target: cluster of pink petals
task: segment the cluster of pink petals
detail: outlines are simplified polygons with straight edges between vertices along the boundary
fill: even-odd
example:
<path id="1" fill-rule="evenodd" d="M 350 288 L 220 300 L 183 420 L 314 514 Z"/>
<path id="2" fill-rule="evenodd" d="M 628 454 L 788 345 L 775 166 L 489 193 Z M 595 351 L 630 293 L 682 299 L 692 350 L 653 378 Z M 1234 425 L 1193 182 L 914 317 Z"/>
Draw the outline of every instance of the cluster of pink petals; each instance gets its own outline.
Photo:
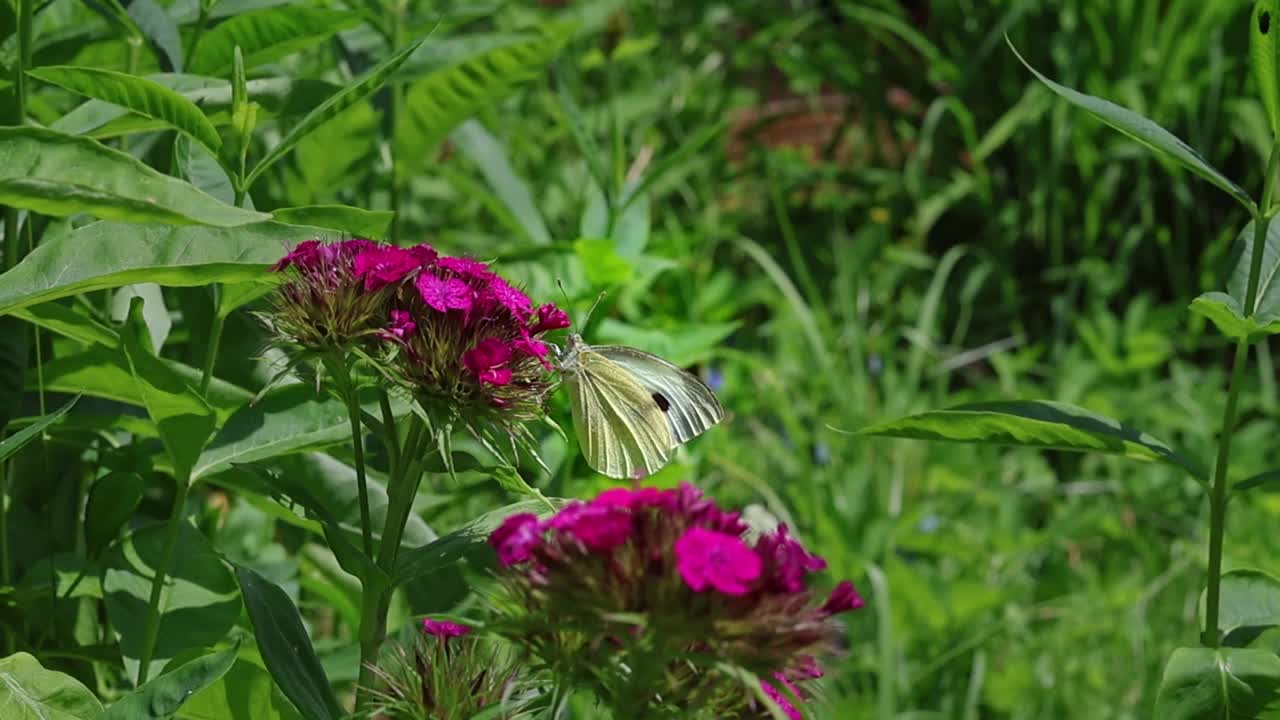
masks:
<path id="1" fill-rule="evenodd" d="M 607 554 L 630 541 L 645 542 L 639 535 L 645 518 L 669 518 L 682 529 L 669 548 L 658 550 L 670 553 L 672 565 L 688 589 L 696 593 L 713 592 L 736 597 L 751 594 L 794 594 L 806 590 L 806 576 L 827 568 L 824 559 L 808 552 L 789 532 L 786 524 L 758 538 L 752 547 L 743 537 L 747 527 L 738 513 L 724 511 L 692 485 L 683 482 L 677 489 L 661 490 L 652 487 L 608 489 L 589 502 L 575 501 L 545 521 L 530 513 L 511 515 L 491 534 L 489 541 L 504 568 L 529 562 L 541 547 L 577 546 L 587 555 Z M 840 582 L 821 609 L 828 615 L 862 607 L 863 601 L 850 582 Z"/>
<path id="2" fill-rule="evenodd" d="M 373 337 L 405 348 L 401 356 L 410 367 L 404 374 L 410 383 L 452 396 L 478 397 L 489 406 L 533 408 L 547 386 L 542 374 L 552 369 L 547 361 L 548 347 L 538 336 L 570 326 L 568 316 L 553 304 L 536 306 L 526 294 L 479 261 L 470 258 L 443 256 L 426 244 L 405 248 L 358 239 L 328 244 L 313 240 L 300 243 L 271 269 L 278 272 L 293 268 L 296 274 L 286 303 L 303 320 L 291 327 L 317 328 L 317 333 L 307 333 L 303 345 L 315 344 L 315 337 L 328 338 L 337 325 L 344 337 Z M 358 313 L 342 314 L 343 305 L 360 308 Z M 513 385 L 511 392 L 493 392 Z"/>
<path id="3" fill-rule="evenodd" d="M 426 634 L 440 639 L 446 641 L 451 638 L 455 638 L 465 636 L 472 632 L 472 628 L 468 626 L 455 623 L 448 621 L 438 621 L 428 618 L 423 620 L 423 626 L 422 630 Z"/>

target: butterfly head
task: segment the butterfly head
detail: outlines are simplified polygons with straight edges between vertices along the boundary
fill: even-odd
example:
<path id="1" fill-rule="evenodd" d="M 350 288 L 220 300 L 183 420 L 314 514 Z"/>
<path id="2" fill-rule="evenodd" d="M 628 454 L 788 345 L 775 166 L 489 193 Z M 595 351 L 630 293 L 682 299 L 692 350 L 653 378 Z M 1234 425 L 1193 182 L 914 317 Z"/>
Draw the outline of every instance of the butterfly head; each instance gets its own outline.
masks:
<path id="1" fill-rule="evenodd" d="M 556 361 L 557 369 L 562 371 L 575 369 L 579 353 L 586 345 L 581 336 L 576 333 L 570 333 L 567 338 L 563 348 L 556 347 Z"/>

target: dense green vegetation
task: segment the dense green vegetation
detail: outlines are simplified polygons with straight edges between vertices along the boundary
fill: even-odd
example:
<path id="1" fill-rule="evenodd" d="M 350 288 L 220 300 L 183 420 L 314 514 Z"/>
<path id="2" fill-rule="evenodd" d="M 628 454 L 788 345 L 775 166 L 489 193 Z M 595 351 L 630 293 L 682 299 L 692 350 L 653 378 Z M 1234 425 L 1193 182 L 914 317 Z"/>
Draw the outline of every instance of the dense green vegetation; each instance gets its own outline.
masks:
<path id="1" fill-rule="evenodd" d="M 689 479 L 726 507 L 761 506 L 828 561 L 821 588 L 851 577 L 868 606 L 842 618 L 848 633 L 810 714 L 830 718 L 1150 718 L 1170 654 L 1198 643 L 1211 525 L 1206 489 L 1183 467 L 1113 455 L 855 436 L 856 429 L 962 403 L 1040 398 L 1082 407 L 1158 437 L 1208 472 L 1214 470 L 1237 345 L 1187 306 L 1203 293 L 1228 289 L 1243 299 L 1250 256 L 1237 251 L 1272 155 L 1276 122 L 1256 47 L 1257 10 L 1244 0 L 798 0 L 794 2 L 359 2 L 14 0 L 0 3 L 0 202 L 6 208 L 0 286 L 0 518 L 0 675 L 31 685 L 40 665 L 83 684 L 55 717 L 96 717 L 147 678 L 175 677 L 200 691 L 163 718 L 335 718 L 352 705 L 358 674 L 362 587 L 330 528 L 342 523 L 359 544 L 356 459 L 345 406 L 308 382 L 264 392 L 289 361 L 264 328 L 273 262 L 305 238 L 365 237 L 485 258 L 538 302 L 558 302 L 579 323 L 589 342 L 634 345 L 701 374 L 730 414 L 647 482 L 667 488 Z M 461 432 L 446 462 L 429 462 L 403 544 L 418 549 L 494 510 L 543 496 L 581 499 L 618 484 L 588 469 L 572 433 L 530 424 L 543 467 L 522 454 L 517 475 Z M 1266 339 L 1256 336 L 1239 379 L 1229 480 L 1240 482 L 1280 467 L 1277 372 Z M 487 571 L 471 544 L 403 587 L 390 604 L 389 630 L 406 637 L 424 613 L 482 619 Z M 1064 101 L 1022 64 L 1010 45 L 1048 79 L 1141 112 L 1181 138 L 1246 192 L 1243 202 Z M 1221 569 L 1280 573 L 1279 502 L 1266 479 L 1232 496 Z M 295 606 L 318 662 L 273 658 L 261 616 Z M 1280 582 L 1257 578 L 1252 644 L 1274 656 Z M 384 513 L 395 453 L 372 439 L 367 446 L 374 514 Z M 159 625 L 147 613 L 167 527 L 178 533 Z M 1279 238 L 1264 233 L 1268 279 L 1280 261 Z M 560 392 L 547 412 L 568 431 L 570 408 Z M 0 684 L 0 717 L 25 716 Z M 580 695 L 565 716 L 605 715 Z M 300 703 L 295 687 L 332 687 Z"/>

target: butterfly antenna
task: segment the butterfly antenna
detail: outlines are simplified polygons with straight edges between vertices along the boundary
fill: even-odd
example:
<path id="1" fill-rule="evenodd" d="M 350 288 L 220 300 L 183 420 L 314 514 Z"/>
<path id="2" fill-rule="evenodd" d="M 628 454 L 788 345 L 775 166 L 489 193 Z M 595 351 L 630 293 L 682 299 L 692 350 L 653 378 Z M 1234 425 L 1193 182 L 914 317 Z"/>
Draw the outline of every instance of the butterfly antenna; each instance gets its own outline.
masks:
<path id="1" fill-rule="evenodd" d="M 597 297 L 589 309 L 579 328 L 585 330 L 589 323 L 590 319 L 597 307 L 607 294 L 607 291 L 602 291 Z"/>

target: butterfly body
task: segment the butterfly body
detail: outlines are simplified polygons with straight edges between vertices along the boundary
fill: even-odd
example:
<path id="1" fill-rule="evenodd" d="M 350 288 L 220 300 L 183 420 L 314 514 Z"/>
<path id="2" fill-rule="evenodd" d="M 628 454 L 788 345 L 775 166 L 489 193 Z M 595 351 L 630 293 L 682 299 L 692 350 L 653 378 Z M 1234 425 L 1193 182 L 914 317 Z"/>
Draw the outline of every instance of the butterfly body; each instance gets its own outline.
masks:
<path id="1" fill-rule="evenodd" d="M 713 392 L 694 375 L 654 355 L 627 346 L 590 346 L 576 334 L 569 337 L 558 363 L 571 397 L 571 406 L 576 433 L 582 450 L 590 465 L 599 472 L 612 477 L 637 479 L 656 472 L 669 462 L 676 448 L 722 420 L 725 412 Z"/>

